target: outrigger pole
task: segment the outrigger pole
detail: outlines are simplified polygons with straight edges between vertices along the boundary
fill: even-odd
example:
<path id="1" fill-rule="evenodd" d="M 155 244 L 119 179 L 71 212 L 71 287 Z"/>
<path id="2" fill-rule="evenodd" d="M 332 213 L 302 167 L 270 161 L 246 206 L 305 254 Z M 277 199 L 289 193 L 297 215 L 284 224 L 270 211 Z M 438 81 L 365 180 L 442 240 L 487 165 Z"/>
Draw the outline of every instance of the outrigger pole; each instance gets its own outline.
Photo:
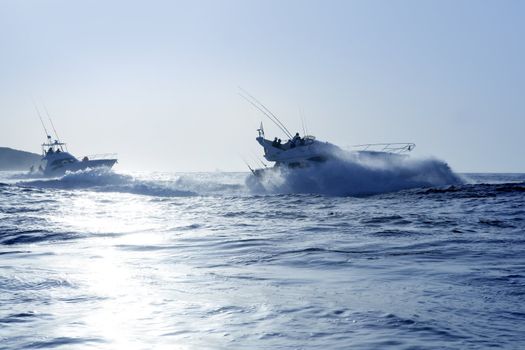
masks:
<path id="1" fill-rule="evenodd" d="M 249 103 L 257 109 L 273 122 L 282 132 L 291 139 L 293 138 L 292 134 L 289 131 L 285 126 L 272 112 L 253 96 L 245 90 L 240 87 L 238 88 L 242 91 L 238 94 L 242 97 Z"/>
<path id="2" fill-rule="evenodd" d="M 56 137 L 59 142 L 60 142 L 60 137 L 59 139 L 58 133 L 57 133 L 52 120 L 45 105 L 44 104 L 44 109 L 49 120 Z"/>
<path id="3" fill-rule="evenodd" d="M 303 132 L 303 133 L 306 137 L 307 133 L 304 120 L 303 113 L 301 108 L 299 108 L 300 118 L 301 116 L 301 121 Z"/>
<path id="4" fill-rule="evenodd" d="M 32 101 L 38 116 L 40 120 L 46 135 L 47 139 L 50 140 L 51 140 L 51 136 L 50 136 L 44 123 L 39 110 L 36 104 L 33 99 L 33 101 Z"/>
<path id="5" fill-rule="evenodd" d="M 61 144 L 61 142 L 58 134 L 54 126 L 54 124 L 47 109 L 45 105 L 43 106 L 46 113 L 46 115 L 47 115 L 51 125 L 56 137 L 57 141 Z M 63 152 L 63 150 L 62 145 L 60 145 L 60 149 L 61 148 Z"/>

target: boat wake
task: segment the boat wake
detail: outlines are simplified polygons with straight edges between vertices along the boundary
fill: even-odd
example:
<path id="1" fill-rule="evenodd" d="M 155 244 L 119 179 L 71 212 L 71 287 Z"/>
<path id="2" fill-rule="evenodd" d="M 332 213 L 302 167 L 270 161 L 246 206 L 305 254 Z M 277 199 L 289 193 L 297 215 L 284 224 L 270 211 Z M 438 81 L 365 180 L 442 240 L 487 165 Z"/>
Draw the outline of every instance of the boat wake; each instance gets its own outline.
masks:
<path id="1" fill-rule="evenodd" d="M 84 170 L 71 173 L 69 172 L 59 178 L 19 182 L 17 185 L 25 187 L 31 187 L 52 189 L 73 190 L 88 190 L 100 192 L 114 192 L 163 197 L 172 197 L 193 196 L 198 194 L 190 190 L 179 188 L 169 183 L 161 183 L 156 181 L 144 180 L 138 179 L 130 175 L 118 174 L 107 168 L 97 168 Z"/>
<path id="2" fill-rule="evenodd" d="M 415 188 L 434 187 L 441 187 L 451 185 L 458 185 L 464 183 L 463 179 L 452 171 L 446 162 L 435 159 L 417 159 L 395 155 L 384 157 L 365 152 L 352 152 L 338 155 L 332 159 L 318 165 L 304 168 L 274 168 L 264 171 L 262 177 L 250 176 L 246 182 L 248 187 L 255 193 L 306 193 L 336 196 L 365 196 Z"/>
<path id="3" fill-rule="evenodd" d="M 120 174 L 106 168 L 90 169 L 69 173 L 59 178 L 49 179 L 24 179 L 16 183 L 18 186 L 43 189 L 74 190 L 86 190 L 98 192 L 111 192 L 160 197 L 179 197 L 209 195 L 232 196 L 258 194 L 284 194 L 307 193 L 334 196 L 361 196 L 385 193 L 414 188 L 435 188 L 463 184 L 463 179 L 454 173 L 446 163 L 435 159 L 414 159 L 406 157 L 376 157 L 358 153 L 342 155 L 313 167 L 292 169 L 288 168 L 270 168 L 264 171 L 262 177 L 248 176 L 244 173 L 212 173 L 141 175 Z"/>

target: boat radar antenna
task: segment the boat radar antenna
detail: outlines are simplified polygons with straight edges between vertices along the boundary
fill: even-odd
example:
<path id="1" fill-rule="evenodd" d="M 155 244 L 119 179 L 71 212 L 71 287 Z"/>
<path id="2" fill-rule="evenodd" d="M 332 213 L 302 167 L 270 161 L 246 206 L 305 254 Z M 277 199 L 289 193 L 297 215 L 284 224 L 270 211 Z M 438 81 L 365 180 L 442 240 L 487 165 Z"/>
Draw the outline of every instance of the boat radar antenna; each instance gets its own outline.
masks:
<path id="1" fill-rule="evenodd" d="M 276 125 L 285 135 L 291 139 L 294 137 L 292 135 L 283 123 L 265 106 L 258 100 L 248 92 L 240 87 L 238 88 L 242 91 L 238 94 L 254 107 L 262 113 Z"/>

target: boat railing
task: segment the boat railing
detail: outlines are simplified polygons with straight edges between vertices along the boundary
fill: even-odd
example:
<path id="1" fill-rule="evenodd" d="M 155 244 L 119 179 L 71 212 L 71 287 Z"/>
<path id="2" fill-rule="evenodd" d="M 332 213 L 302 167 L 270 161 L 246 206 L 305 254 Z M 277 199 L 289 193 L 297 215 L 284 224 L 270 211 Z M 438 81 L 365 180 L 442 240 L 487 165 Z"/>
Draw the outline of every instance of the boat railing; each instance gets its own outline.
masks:
<path id="1" fill-rule="evenodd" d="M 399 153 L 403 153 L 410 152 L 416 147 L 415 143 L 377 143 L 373 144 L 368 144 L 354 145 L 351 147 L 360 151 L 373 151 L 378 152 Z"/>
<path id="2" fill-rule="evenodd" d="M 97 154 L 87 155 L 84 157 L 82 158 L 86 158 L 90 160 L 94 160 L 113 159 L 117 159 L 117 153 L 105 153 L 103 154 Z"/>

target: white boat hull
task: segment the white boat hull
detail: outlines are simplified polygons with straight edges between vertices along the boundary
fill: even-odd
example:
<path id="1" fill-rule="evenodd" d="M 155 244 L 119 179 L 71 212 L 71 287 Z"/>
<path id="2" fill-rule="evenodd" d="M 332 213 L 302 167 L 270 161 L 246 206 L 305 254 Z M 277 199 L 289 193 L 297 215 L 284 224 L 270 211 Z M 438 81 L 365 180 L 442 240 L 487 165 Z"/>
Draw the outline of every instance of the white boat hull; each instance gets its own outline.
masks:
<path id="1" fill-rule="evenodd" d="M 91 160 L 75 162 L 76 163 L 65 164 L 58 167 L 46 167 L 43 175 L 51 177 L 64 175 L 67 172 L 75 172 L 88 169 L 101 168 L 112 168 L 117 161 L 117 159 L 100 159 L 98 160 Z"/>

